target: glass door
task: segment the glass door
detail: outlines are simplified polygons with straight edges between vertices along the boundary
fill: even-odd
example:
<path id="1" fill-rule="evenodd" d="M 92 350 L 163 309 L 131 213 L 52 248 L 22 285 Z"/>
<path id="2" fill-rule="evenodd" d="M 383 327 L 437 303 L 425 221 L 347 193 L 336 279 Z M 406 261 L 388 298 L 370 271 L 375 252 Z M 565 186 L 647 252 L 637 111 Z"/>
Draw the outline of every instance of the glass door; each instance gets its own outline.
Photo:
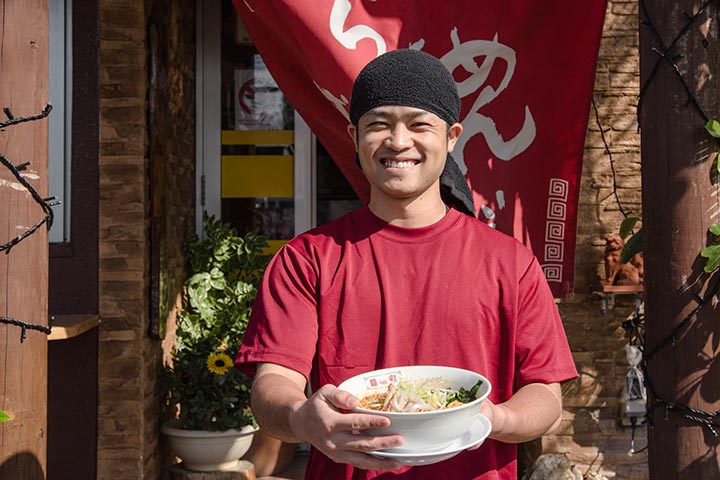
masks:
<path id="1" fill-rule="evenodd" d="M 314 226 L 336 218 L 360 204 L 348 183 L 300 116 L 291 106 L 273 79 L 236 13 L 230 0 L 198 0 L 198 144 L 198 206 L 197 231 L 201 231 L 203 210 L 233 225 L 240 235 L 250 231 L 260 232 L 270 239 L 270 251 L 275 251 L 290 238 Z"/>

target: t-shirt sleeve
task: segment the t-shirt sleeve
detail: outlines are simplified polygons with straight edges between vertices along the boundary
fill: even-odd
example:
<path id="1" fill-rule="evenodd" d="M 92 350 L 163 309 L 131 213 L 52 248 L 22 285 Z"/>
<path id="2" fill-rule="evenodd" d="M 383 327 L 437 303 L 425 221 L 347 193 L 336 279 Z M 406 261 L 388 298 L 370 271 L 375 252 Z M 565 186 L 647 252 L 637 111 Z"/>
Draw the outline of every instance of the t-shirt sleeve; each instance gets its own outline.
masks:
<path id="1" fill-rule="evenodd" d="M 577 377 L 577 372 L 558 310 L 548 284 L 536 259 L 532 257 L 527 269 L 521 273 L 518 288 L 516 347 L 516 365 L 515 390 L 530 383 L 545 383 L 562 382 Z"/>
<path id="2" fill-rule="evenodd" d="M 301 251 L 288 244 L 278 251 L 269 264 L 258 291 L 243 341 L 235 360 L 235 366 L 242 372 L 254 376 L 256 363 L 273 363 L 295 370 L 308 378 L 316 348 L 317 336 L 317 271 L 306 252 Z"/>

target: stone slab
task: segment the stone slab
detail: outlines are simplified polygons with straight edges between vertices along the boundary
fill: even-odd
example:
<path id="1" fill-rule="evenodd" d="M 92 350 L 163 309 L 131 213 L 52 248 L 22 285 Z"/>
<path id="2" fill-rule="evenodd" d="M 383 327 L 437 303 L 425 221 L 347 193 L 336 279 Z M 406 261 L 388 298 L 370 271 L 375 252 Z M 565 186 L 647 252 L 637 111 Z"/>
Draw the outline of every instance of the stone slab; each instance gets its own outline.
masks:
<path id="1" fill-rule="evenodd" d="M 230 470 L 224 471 L 204 472 L 200 472 L 188 470 L 180 463 L 169 468 L 170 480 L 256 480 L 254 465 L 251 462 L 240 460 L 236 466 Z"/>

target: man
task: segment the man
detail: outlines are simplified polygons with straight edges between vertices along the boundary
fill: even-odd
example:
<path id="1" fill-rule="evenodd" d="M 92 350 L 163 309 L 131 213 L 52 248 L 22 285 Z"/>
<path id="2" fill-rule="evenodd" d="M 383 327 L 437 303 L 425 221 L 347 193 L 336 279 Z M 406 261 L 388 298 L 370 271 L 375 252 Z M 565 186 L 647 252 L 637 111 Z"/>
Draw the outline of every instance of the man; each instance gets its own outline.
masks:
<path id="1" fill-rule="evenodd" d="M 577 375 L 554 301 L 535 257 L 517 241 L 460 212 L 467 184 L 447 187 L 457 169 L 450 155 L 461 133 L 459 96 L 452 76 L 436 58 L 418 51 L 399 49 L 376 58 L 363 69 L 353 85 L 348 132 L 356 147 L 359 163 L 371 187 L 369 205 L 293 239 L 274 258 L 265 274 L 236 363 L 239 369 L 254 375 L 252 409 L 261 427 L 274 436 L 290 442 L 304 441 L 312 444 L 306 479 L 516 479 L 516 443 L 536 438 L 559 425 L 562 413 L 560 383 Z M 488 441 L 441 463 L 417 467 L 402 466 L 394 460 L 375 458 L 366 452 L 403 445 L 400 435 L 368 436 L 361 433 L 366 428 L 388 426 L 383 416 L 349 413 L 359 399 L 334 387 L 348 377 L 375 369 L 412 364 L 434 364 L 460 367 L 482 373 L 494 387 L 482 410 L 494 425 Z M 313 393 L 305 396 L 308 379 Z"/>

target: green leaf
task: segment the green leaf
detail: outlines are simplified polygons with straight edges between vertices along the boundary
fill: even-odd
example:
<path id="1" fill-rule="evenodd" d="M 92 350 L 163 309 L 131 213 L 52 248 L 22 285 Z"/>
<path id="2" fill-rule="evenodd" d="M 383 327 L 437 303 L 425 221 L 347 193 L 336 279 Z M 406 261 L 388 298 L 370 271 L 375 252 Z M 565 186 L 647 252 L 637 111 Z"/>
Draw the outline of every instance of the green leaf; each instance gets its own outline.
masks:
<path id="1" fill-rule="evenodd" d="M 0 423 L 6 422 L 7 421 L 12 420 L 12 417 L 4 411 L 2 410 L 0 410 Z"/>
<path id="2" fill-rule="evenodd" d="M 708 230 L 712 233 L 717 236 L 720 236 L 720 223 L 716 223 L 718 224 L 711 225 Z"/>
<path id="3" fill-rule="evenodd" d="M 633 217 L 629 217 L 624 219 L 621 225 L 619 235 L 624 239 L 631 233 L 634 226 L 639 220 L 639 218 Z"/>
<path id="4" fill-rule="evenodd" d="M 714 119 L 710 119 L 705 126 L 705 128 L 711 136 L 715 137 L 716 138 L 720 138 L 720 122 Z"/>
<path id="5" fill-rule="evenodd" d="M 625 263 L 629 262 L 632 257 L 636 254 L 642 251 L 643 241 L 643 230 L 642 228 L 630 237 L 623 247 L 621 254 L 621 261 Z"/>
<path id="6" fill-rule="evenodd" d="M 720 268 L 720 243 L 716 243 L 708 246 L 701 251 L 701 256 L 708 259 L 706 264 L 704 268 L 705 272 L 711 273 Z"/>

